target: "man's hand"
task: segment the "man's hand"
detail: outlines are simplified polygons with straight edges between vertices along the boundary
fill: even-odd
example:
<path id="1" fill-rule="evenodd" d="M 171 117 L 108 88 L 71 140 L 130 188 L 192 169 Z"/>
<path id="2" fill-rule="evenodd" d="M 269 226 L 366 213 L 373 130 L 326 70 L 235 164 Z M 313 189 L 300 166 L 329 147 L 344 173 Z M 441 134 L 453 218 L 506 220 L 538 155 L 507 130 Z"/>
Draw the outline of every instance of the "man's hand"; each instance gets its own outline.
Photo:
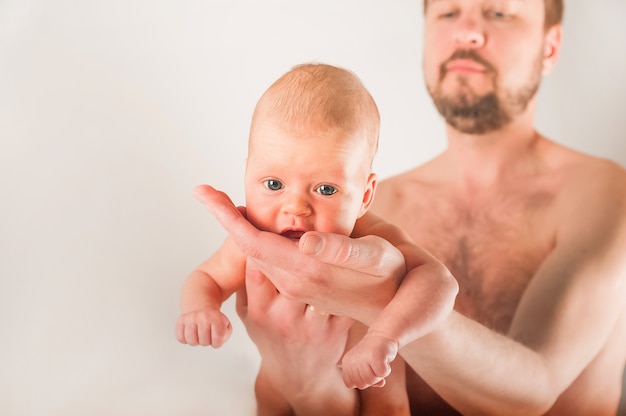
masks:
<path id="1" fill-rule="evenodd" d="M 262 378 L 257 380 L 257 394 L 269 390 L 278 391 L 298 415 L 317 415 L 322 414 L 353 415 L 358 405 L 356 392 L 343 384 L 341 372 L 338 366 L 345 348 L 349 330 L 354 323 L 354 319 L 322 313 L 298 301 L 286 298 L 279 293 L 273 285 L 254 265 L 249 265 L 246 272 L 246 289 L 237 292 L 237 311 L 248 332 L 249 336 L 256 345 L 262 358 L 261 370 Z"/>
<path id="2" fill-rule="evenodd" d="M 405 271 L 405 264 L 403 255 L 385 239 L 369 236 L 357 239 L 329 233 L 309 232 L 303 235 L 298 246 L 291 241 L 273 233 L 258 230 L 245 218 L 245 207 L 236 208 L 227 195 L 207 185 L 196 187 L 194 194 L 216 218 L 251 262 L 271 281 L 281 294 L 304 303 L 313 305 L 320 310 L 337 315 L 351 316 L 367 325 L 374 319 L 394 295 L 397 286 Z"/>
<path id="3" fill-rule="evenodd" d="M 323 362 L 330 363 L 333 370 L 337 369 L 345 348 L 348 331 L 355 321 L 350 318 L 328 314 L 301 302 L 287 298 L 279 293 L 270 281 L 252 264 L 246 270 L 246 290 L 237 293 L 237 313 L 245 324 L 251 339 L 256 343 L 265 361 L 274 355 L 274 351 L 281 350 L 281 344 L 310 352 L 303 354 L 299 352 L 291 356 L 280 355 L 276 357 L 278 363 L 284 364 L 291 362 L 301 370 L 305 370 L 306 366 L 312 367 L 310 372 L 321 364 L 304 363 L 302 357 L 318 356 L 323 349 L 326 357 Z M 268 324 L 275 324 L 268 333 Z"/>

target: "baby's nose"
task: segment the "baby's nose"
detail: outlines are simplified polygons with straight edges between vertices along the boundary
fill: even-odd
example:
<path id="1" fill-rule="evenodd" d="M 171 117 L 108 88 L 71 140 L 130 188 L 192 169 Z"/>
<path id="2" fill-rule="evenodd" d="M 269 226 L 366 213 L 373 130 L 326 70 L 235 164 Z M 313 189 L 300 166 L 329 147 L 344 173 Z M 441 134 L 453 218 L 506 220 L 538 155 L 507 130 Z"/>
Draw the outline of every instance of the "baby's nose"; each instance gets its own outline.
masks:
<path id="1" fill-rule="evenodd" d="M 294 194 L 288 196 L 283 206 L 284 212 L 287 214 L 297 216 L 307 216 L 311 214 L 312 210 L 311 204 L 307 198 L 301 195 Z"/>

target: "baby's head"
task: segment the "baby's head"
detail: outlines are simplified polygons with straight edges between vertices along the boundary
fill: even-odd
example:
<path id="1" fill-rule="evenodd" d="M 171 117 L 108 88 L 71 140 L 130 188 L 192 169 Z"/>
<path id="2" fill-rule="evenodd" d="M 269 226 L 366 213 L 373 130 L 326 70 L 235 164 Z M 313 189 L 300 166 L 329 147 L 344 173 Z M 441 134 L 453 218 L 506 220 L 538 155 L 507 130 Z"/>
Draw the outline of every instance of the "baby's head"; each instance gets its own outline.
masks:
<path id="1" fill-rule="evenodd" d="M 357 76 L 348 70 L 324 64 L 304 64 L 295 67 L 277 80 L 267 89 L 258 102 L 252 118 L 249 146 L 253 147 L 256 130 L 269 123 L 291 132 L 334 132 L 338 135 L 357 135 L 370 149 L 370 167 L 378 145 L 380 119 L 377 107 L 372 97 Z"/>
<path id="2" fill-rule="evenodd" d="M 377 147 L 379 130 L 379 113 L 373 98 L 354 74 L 344 69 L 322 64 L 306 64 L 295 67 L 272 84 L 259 101 L 254 112 L 250 131 L 248 159 L 246 169 L 246 198 L 249 219 L 260 228 L 295 237 L 302 231 L 315 230 L 351 234 L 355 221 L 369 208 L 377 179 L 370 171 Z"/>

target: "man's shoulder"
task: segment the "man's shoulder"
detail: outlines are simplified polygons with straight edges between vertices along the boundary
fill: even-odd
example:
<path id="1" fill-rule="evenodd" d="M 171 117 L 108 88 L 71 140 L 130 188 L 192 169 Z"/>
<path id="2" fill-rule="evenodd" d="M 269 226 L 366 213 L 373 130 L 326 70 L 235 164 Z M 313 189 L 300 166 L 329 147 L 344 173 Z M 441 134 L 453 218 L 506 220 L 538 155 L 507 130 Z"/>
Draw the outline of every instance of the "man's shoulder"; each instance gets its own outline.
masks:
<path id="1" fill-rule="evenodd" d="M 563 167 L 562 182 L 562 188 L 559 193 L 558 204 L 558 212 L 563 215 L 562 219 L 570 218 L 575 225 L 580 226 L 580 222 L 585 220 L 603 222 L 621 222 L 626 219 L 626 169 L 616 162 L 607 159 L 586 155 L 581 155 Z M 573 215 L 566 215 L 567 211 Z"/>
<path id="2" fill-rule="evenodd" d="M 411 195 L 421 194 L 424 188 L 428 187 L 428 183 L 424 180 L 419 168 L 417 168 L 386 178 L 378 183 L 376 194 L 374 201 L 374 207 L 377 212 L 381 206 L 397 206 L 397 204 L 407 201 L 407 199 L 412 201 Z"/>
<path id="3" fill-rule="evenodd" d="M 386 178 L 379 182 L 378 189 L 380 189 L 384 192 L 397 192 L 407 188 L 424 187 L 431 186 L 440 179 L 434 167 L 429 164 L 424 164 Z"/>
<path id="4" fill-rule="evenodd" d="M 625 190 L 626 184 L 626 169 L 618 163 L 611 160 L 579 153 L 578 156 L 574 158 L 568 163 L 564 165 L 563 171 L 564 187 L 571 190 L 576 193 L 592 192 L 597 194 L 599 192 L 612 192 L 616 190 Z"/>

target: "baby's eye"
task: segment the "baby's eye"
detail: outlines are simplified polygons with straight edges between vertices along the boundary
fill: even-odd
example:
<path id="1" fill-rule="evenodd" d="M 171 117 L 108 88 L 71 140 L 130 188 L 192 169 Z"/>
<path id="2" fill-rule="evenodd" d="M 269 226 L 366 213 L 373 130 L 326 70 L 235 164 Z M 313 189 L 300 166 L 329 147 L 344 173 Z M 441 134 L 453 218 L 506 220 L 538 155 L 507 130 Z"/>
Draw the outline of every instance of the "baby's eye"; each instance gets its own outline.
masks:
<path id="1" fill-rule="evenodd" d="M 264 186 L 268 189 L 274 191 L 276 191 L 284 188 L 284 185 L 279 181 L 274 179 L 270 179 L 263 182 Z"/>
<path id="2" fill-rule="evenodd" d="M 327 196 L 334 195 L 337 191 L 337 190 L 334 186 L 328 185 L 322 185 L 318 187 L 316 191 L 321 194 Z"/>

